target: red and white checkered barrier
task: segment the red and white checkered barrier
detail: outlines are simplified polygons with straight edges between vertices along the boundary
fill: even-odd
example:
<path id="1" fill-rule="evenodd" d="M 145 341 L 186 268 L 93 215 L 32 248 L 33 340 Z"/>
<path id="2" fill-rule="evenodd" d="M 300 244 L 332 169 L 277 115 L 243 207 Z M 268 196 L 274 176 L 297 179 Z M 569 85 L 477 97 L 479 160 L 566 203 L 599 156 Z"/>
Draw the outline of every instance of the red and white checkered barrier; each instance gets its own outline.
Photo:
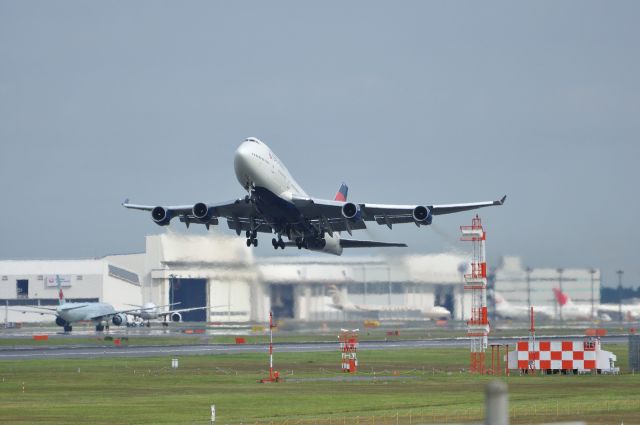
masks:
<path id="1" fill-rule="evenodd" d="M 595 369 L 608 370 L 612 368 L 616 358 L 614 354 L 600 349 L 600 344 L 598 340 L 566 340 L 564 341 L 537 341 L 533 348 L 528 341 L 519 341 L 514 352 L 509 353 L 508 362 L 510 369 L 558 370 L 590 370 Z"/>

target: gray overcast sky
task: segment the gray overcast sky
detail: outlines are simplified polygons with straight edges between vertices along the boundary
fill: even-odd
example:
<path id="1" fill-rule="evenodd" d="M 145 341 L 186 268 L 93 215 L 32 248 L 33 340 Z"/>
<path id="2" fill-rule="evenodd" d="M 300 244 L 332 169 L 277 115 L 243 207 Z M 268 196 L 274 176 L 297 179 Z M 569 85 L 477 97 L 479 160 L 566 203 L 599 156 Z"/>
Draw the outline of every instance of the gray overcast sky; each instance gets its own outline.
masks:
<path id="1" fill-rule="evenodd" d="M 233 174 L 232 154 L 243 138 L 255 135 L 270 145 L 309 194 L 331 198 L 343 180 L 350 185 L 350 200 L 384 203 L 442 203 L 490 200 L 509 194 L 505 207 L 480 211 L 488 231 L 488 253 L 494 265 L 501 255 L 521 255 L 525 264 L 537 267 L 601 267 L 605 284 L 615 284 L 615 269 L 624 268 L 626 284 L 640 284 L 640 225 L 634 216 L 640 209 L 638 192 L 640 151 L 640 3 L 635 1 L 437 2 L 210 2 L 168 2 L 0 1 L 0 206 L 0 258 L 75 258 L 144 250 L 144 235 L 160 231 L 147 214 L 124 210 L 119 204 L 126 196 L 139 203 L 174 204 L 227 200 L 244 195 Z M 470 248 L 458 241 L 458 226 L 469 223 L 473 213 L 436 217 L 434 229 L 398 226 L 391 232 L 379 226 L 357 237 L 409 242 L 411 252 L 435 252 Z M 265 236 L 259 254 L 274 255 Z"/>

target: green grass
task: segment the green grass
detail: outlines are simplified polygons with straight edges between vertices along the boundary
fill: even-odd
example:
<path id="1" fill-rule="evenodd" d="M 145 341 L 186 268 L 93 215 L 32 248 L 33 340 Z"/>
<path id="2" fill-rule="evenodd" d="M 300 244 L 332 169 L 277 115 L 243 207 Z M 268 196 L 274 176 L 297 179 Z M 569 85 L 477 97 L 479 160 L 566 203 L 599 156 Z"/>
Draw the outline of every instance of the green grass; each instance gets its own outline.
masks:
<path id="1" fill-rule="evenodd" d="M 180 357 L 180 369 L 170 370 L 170 357 L 103 359 L 9 361 L 0 362 L 0 423 L 21 424 L 175 424 L 208 423 L 210 404 L 216 404 L 219 424 L 256 423 L 278 425 L 383 425 L 479 421 L 483 416 L 484 386 L 492 377 L 470 375 L 462 371 L 468 366 L 468 349 L 446 349 L 362 351 L 358 354 L 361 367 L 358 376 L 377 376 L 376 380 L 351 382 L 292 381 L 299 378 L 344 377 L 339 371 L 340 353 L 275 353 L 275 364 L 286 381 L 276 384 L 260 384 L 255 381 L 267 375 L 267 357 L 263 354 L 253 354 Z M 590 423 L 640 424 L 640 375 L 623 374 L 619 376 L 512 376 L 508 377 L 512 423 L 533 423 L 584 420 Z M 626 365 L 626 345 L 608 345 L 618 356 L 619 365 Z M 394 375 L 405 379 L 387 380 L 382 377 Z"/>

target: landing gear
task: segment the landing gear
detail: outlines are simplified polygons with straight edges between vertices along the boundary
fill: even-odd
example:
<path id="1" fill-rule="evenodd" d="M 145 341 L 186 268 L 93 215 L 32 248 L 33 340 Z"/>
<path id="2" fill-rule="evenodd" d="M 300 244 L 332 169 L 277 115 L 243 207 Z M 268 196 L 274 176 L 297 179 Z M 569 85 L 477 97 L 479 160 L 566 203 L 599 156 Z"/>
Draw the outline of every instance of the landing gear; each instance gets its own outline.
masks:
<path id="1" fill-rule="evenodd" d="M 274 237 L 272 240 L 272 244 L 273 248 L 277 250 L 278 248 L 285 249 L 285 244 L 281 237 L 278 237 L 277 241 Z"/>
<path id="2" fill-rule="evenodd" d="M 257 231 L 251 231 L 247 230 L 246 233 L 246 238 L 247 236 L 246 244 L 248 248 L 252 245 L 257 248 L 258 244 L 257 235 Z"/>
<path id="3" fill-rule="evenodd" d="M 306 244 L 303 238 L 296 238 L 296 245 L 299 250 L 303 248 L 306 248 Z"/>
<path id="4" fill-rule="evenodd" d="M 105 326 L 101 324 L 97 324 L 96 326 L 96 330 L 97 332 L 101 332 L 104 331 Z"/>
<path id="5" fill-rule="evenodd" d="M 70 325 L 64 325 L 64 332 L 71 332 L 72 330 L 72 326 Z"/>

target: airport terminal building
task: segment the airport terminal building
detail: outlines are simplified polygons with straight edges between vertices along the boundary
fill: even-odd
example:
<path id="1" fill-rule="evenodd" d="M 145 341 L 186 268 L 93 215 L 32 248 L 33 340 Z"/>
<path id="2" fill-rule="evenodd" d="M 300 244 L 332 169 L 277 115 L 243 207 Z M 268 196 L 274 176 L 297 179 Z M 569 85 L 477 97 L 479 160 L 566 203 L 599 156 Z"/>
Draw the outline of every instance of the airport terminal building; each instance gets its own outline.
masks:
<path id="1" fill-rule="evenodd" d="M 28 306 L 54 306 L 58 304 L 55 276 L 60 276 L 66 298 L 75 301 L 101 301 L 110 303 L 117 309 L 125 309 L 148 302 L 160 305 L 179 303 L 179 308 L 207 306 L 211 309 L 183 313 L 183 320 L 228 323 L 264 322 L 271 310 L 278 319 L 293 319 L 303 321 L 336 321 L 370 319 L 421 320 L 438 318 L 437 314 L 428 316 L 427 312 L 437 306 L 445 307 L 454 319 L 461 320 L 470 317 L 470 300 L 462 289 L 462 276 L 470 258 L 452 254 L 410 255 L 386 257 L 367 256 L 295 255 L 281 255 L 270 257 L 256 257 L 251 248 L 247 248 L 242 238 L 213 234 L 198 236 L 169 232 L 147 236 L 145 253 L 112 255 L 97 259 L 63 260 L 0 260 L 0 322 L 26 322 L 47 321 L 53 319 L 36 313 L 25 314 L 14 310 Z M 517 258 L 506 258 L 495 272 L 495 290 L 514 303 L 526 303 L 528 295 L 536 304 L 553 305 L 551 287 L 558 284 L 558 272 L 553 269 L 524 270 Z M 563 287 L 577 302 L 590 298 L 590 277 L 595 279 L 595 293 L 599 304 L 599 271 L 592 275 L 586 270 L 566 270 L 561 276 Z"/>

